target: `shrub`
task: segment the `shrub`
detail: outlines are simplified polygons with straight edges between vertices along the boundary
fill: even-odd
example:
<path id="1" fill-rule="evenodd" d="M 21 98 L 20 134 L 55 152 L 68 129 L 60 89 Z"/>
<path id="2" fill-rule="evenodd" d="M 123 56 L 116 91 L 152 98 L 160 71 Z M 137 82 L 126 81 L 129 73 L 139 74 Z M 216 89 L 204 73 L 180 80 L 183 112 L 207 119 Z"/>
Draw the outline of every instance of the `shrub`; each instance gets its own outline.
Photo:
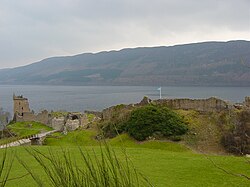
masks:
<path id="1" fill-rule="evenodd" d="M 121 121 L 119 122 L 113 122 L 109 121 L 107 122 L 103 122 L 102 124 L 102 128 L 101 126 L 102 134 L 105 136 L 103 137 L 113 138 L 117 136 L 117 135 L 122 133 L 125 132 L 126 128 L 126 123 Z"/>
<path id="2" fill-rule="evenodd" d="M 126 123 L 130 117 L 131 111 L 133 110 L 124 109 L 124 105 L 117 105 L 116 107 L 115 105 L 115 110 L 112 111 L 111 115 L 111 119 L 107 120 L 104 120 L 99 123 L 98 126 L 101 130 L 103 135 L 106 137 L 112 138 L 116 136 L 121 133 L 126 132 Z"/>
<path id="3" fill-rule="evenodd" d="M 155 133 L 159 135 L 160 134 L 165 137 L 174 137 L 185 134 L 186 133 L 188 129 L 186 124 L 183 120 L 178 114 L 171 110 L 165 107 L 160 107 L 149 105 L 150 106 L 145 106 L 134 110 L 131 114 L 130 118 L 129 119 L 126 123 L 126 129 L 129 134 L 137 140 L 142 141 L 149 137 L 154 135 Z"/>
<path id="4" fill-rule="evenodd" d="M 222 139 L 222 143 L 226 149 L 227 150 L 232 153 L 239 154 L 250 154 L 250 137 L 249 139 L 250 133 L 250 111 L 248 111 L 246 110 L 239 113 L 236 121 L 233 128 L 231 130 L 227 131 Z"/>

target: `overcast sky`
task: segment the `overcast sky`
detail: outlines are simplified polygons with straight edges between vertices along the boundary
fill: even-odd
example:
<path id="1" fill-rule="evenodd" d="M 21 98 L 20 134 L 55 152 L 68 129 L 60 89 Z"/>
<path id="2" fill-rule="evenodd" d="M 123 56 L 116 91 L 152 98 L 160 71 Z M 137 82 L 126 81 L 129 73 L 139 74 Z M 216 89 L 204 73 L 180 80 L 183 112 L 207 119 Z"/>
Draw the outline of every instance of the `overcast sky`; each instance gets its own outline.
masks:
<path id="1" fill-rule="evenodd" d="M 32 63 L 51 56 L 72 55 L 87 52 L 95 52 L 114 49 L 116 50 L 129 47 L 148 46 L 166 46 L 185 43 L 190 43 L 204 41 L 221 41 L 236 40 L 240 39 L 245 40 L 250 40 L 250 0 L 0 0 L 0 68 L 13 67 Z"/>

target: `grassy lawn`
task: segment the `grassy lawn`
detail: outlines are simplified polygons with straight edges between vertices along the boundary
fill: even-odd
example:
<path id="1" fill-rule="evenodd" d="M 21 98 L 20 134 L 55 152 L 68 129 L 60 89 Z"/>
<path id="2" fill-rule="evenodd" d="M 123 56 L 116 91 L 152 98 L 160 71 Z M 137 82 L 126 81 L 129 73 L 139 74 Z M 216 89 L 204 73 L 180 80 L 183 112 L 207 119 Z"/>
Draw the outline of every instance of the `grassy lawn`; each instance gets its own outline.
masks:
<path id="1" fill-rule="evenodd" d="M 136 142 L 125 134 L 123 134 L 113 139 L 107 140 L 117 153 L 118 157 L 123 158 L 121 146 L 126 148 L 127 154 L 137 169 L 150 179 L 154 186 L 160 186 L 164 187 L 169 186 L 175 186 L 179 187 L 188 186 L 196 187 L 205 186 L 226 186 L 249 186 L 250 182 L 243 178 L 230 175 L 225 173 L 217 168 L 203 155 L 194 153 L 181 144 L 177 143 L 162 141 L 148 141 L 141 143 Z M 71 153 L 73 159 L 80 165 L 82 164 L 82 158 L 79 152 L 78 146 L 81 146 L 85 152 L 86 151 L 93 155 L 93 151 L 98 155 L 100 155 L 100 149 L 98 141 L 94 139 L 96 132 L 89 130 L 85 131 L 76 131 L 68 133 L 66 136 L 56 132 L 52 137 L 46 139 L 46 143 L 51 146 L 29 147 L 30 149 L 35 148 L 46 154 L 50 150 L 59 153 L 59 157 L 60 157 L 62 149 L 67 150 Z M 215 162 L 218 166 L 236 173 L 242 173 L 250 175 L 250 167 L 242 157 L 228 156 L 218 156 L 210 155 L 209 158 Z M 17 156 L 26 162 L 33 170 L 33 171 L 46 180 L 44 172 L 38 165 L 34 159 L 26 151 L 24 147 L 16 147 L 9 150 L 16 152 Z M 35 184 L 29 175 L 25 177 L 17 180 L 10 181 L 6 186 L 34 186 Z M 14 163 L 10 178 L 21 176 L 27 173 L 25 170 L 16 159 Z M 4 151 L 0 150 L 0 154 Z"/>
<path id="2" fill-rule="evenodd" d="M 234 173 L 241 173 L 250 175 L 250 166 L 243 157 L 227 156 L 217 156 L 211 155 L 209 156 L 210 160 L 203 155 L 195 153 L 180 143 L 177 143 L 165 141 L 152 141 L 138 142 L 126 135 L 125 133 L 112 139 L 108 139 L 108 143 L 113 147 L 116 152 L 118 157 L 122 160 L 124 159 L 121 148 L 126 147 L 126 152 L 135 167 L 142 173 L 156 186 L 162 187 L 173 186 L 181 187 L 190 186 L 194 187 L 207 186 L 226 186 L 224 187 L 233 186 L 249 186 L 250 182 L 243 178 L 230 175 L 220 170 L 213 165 L 211 161 L 212 160 L 219 166 Z M 27 163 L 29 167 L 45 181 L 47 180 L 43 170 L 31 155 L 29 155 L 25 149 L 36 149 L 48 155 L 49 150 L 58 153 L 58 158 L 62 157 L 62 150 L 68 150 L 77 164 L 82 165 L 82 158 L 79 152 L 79 145 L 85 152 L 89 152 L 94 157 L 93 151 L 98 155 L 100 155 L 100 151 L 99 142 L 95 139 L 96 131 L 90 130 L 78 130 L 64 135 L 60 133 L 55 133 L 46 139 L 46 146 L 21 147 L 9 148 L 9 154 L 16 154 L 18 158 L 20 158 Z M 7 183 L 7 186 L 23 186 L 27 187 L 36 185 L 29 175 L 16 180 L 12 180 Z M 14 178 L 25 175 L 27 172 L 15 158 L 10 178 Z M 21 136 L 28 134 L 21 131 L 22 127 L 27 128 L 28 123 L 24 124 L 15 124 L 12 130 L 17 130 Z M 39 124 L 34 124 L 29 133 L 37 132 L 36 130 L 51 130 L 48 128 L 43 129 Z M 0 159 L 3 152 L 3 150 L 0 150 Z"/>
<path id="3" fill-rule="evenodd" d="M 233 186 L 249 186 L 249 181 L 242 178 L 233 176 L 226 174 L 213 166 L 211 162 L 207 158 L 202 155 L 192 153 L 189 151 L 175 152 L 171 150 L 167 150 L 144 148 L 127 148 L 126 151 L 129 157 L 137 169 L 150 179 L 151 182 L 156 186 L 160 186 L 164 187 L 169 186 L 181 186 L 179 187 L 188 186 L 226 186 L 224 187 Z M 243 158 L 231 156 L 209 156 L 213 161 L 222 167 L 237 173 L 245 173 L 249 175 L 249 165 L 246 164 Z M 35 173 L 39 174 L 40 177 L 44 178 L 44 173 L 32 157 L 25 151 L 24 147 L 17 147 L 15 148 L 11 148 L 10 151 L 15 151 L 18 157 L 25 161 L 32 168 Z M 36 186 L 29 175 L 25 177 L 17 180 L 10 181 L 6 186 Z M 10 178 L 21 176 L 27 173 L 16 159 L 14 163 Z M 71 154 L 74 159 L 80 164 L 82 159 L 77 146 L 71 146 L 66 148 Z M 41 147 L 34 147 L 47 154 L 49 148 L 60 154 L 62 148 L 56 146 L 50 147 L 45 146 Z M 98 155 L 100 152 L 100 148 L 96 146 L 92 147 L 84 147 L 83 149 L 91 154 L 93 149 Z M 122 158 L 121 149 L 119 148 L 114 148 L 118 156 Z M 0 154 L 2 154 L 4 150 L 0 150 Z"/>

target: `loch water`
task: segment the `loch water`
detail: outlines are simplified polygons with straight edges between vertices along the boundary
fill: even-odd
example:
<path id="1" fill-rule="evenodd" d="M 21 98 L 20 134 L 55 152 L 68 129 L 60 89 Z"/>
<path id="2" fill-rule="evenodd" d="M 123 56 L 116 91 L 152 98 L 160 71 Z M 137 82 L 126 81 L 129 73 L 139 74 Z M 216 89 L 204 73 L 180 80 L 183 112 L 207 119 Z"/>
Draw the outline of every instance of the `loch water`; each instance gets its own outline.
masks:
<path id="1" fill-rule="evenodd" d="M 51 86 L 17 85 L 0 85 L 0 106 L 6 111 L 12 112 L 12 94 L 20 95 L 29 98 L 30 108 L 36 112 L 38 112 L 44 109 L 57 111 L 58 110 L 76 111 L 93 110 L 99 111 L 105 108 L 122 103 L 126 104 L 139 102 L 145 95 L 152 99 L 158 99 L 159 95 L 158 86 L 152 87 L 154 86 Z M 250 87 L 176 87 L 171 86 L 167 87 L 162 87 L 162 98 L 208 98 L 214 96 L 232 102 L 243 102 L 245 96 L 250 96 Z"/>

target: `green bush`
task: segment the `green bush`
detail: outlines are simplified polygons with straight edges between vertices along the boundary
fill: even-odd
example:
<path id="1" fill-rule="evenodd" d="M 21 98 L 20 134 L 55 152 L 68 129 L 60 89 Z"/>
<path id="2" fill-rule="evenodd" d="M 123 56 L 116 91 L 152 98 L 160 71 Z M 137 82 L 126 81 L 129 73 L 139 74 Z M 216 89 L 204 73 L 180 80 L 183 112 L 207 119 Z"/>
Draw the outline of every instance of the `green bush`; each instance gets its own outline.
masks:
<path id="1" fill-rule="evenodd" d="M 171 110 L 167 108 L 163 107 L 159 107 L 150 105 L 151 106 L 146 106 L 136 109 L 132 112 L 130 117 L 126 124 L 126 129 L 130 136 L 134 137 L 137 140 L 142 141 L 151 136 L 154 136 L 156 133 L 159 138 L 159 134 L 160 135 L 164 137 L 176 137 L 182 135 L 186 133 L 188 129 L 186 124 L 183 120 L 178 114 Z"/>

